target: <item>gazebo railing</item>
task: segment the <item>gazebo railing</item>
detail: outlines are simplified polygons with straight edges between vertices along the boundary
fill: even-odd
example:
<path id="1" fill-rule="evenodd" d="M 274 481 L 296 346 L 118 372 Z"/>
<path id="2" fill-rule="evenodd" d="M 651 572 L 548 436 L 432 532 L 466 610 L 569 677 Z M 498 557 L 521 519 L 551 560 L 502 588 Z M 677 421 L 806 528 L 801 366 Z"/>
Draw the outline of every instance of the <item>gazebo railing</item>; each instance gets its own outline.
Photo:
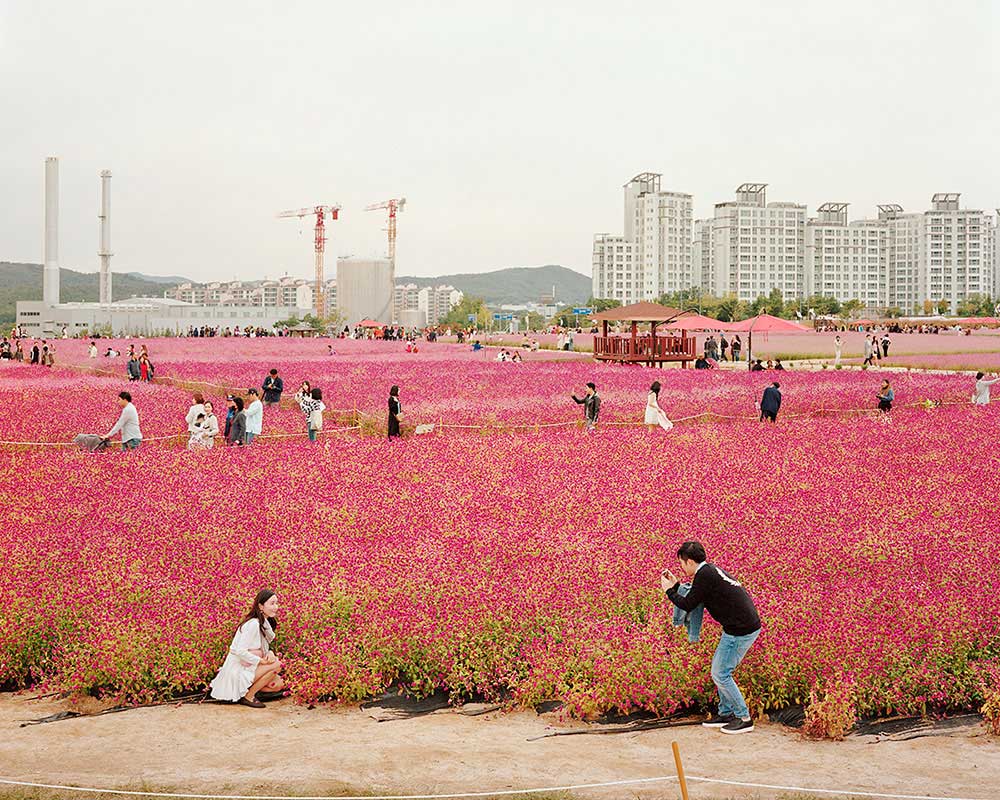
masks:
<path id="1" fill-rule="evenodd" d="M 696 344 L 694 337 L 682 336 L 656 336 L 646 335 L 634 337 L 628 336 L 598 336 L 594 337 L 594 356 L 617 360 L 653 361 L 660 360 L 683 360 L 695 358 Z"/>

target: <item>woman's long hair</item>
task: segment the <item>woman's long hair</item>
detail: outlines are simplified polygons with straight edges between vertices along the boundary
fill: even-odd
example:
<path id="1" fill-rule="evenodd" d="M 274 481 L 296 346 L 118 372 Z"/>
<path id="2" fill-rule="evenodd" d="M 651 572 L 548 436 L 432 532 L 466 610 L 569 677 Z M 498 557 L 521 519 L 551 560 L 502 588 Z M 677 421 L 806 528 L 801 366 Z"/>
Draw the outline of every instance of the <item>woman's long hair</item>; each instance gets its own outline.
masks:
<path id="1" fill-rule="evenodd" d="M 659 381 L 654 381 L 649 388 L 651 392 L 658 396 L 659 392 L 660 392 L 661 386 Z"/>
<path id="2" fill-rule="evenodd" d="M 399 391 L 399 387 L 396 385 L 392 385 L 389 392 L 390 397 L 398 397 Z"/>
<path id="3" fill-rule="evenodd" d="M 275 592 L 267 589 L 258 591 L 251 608 L 243 619 L 242 619 L 238 628 L 242 626 L 245 622 L 255 619 L 258 621 L 262 638 L 262 641 L 266 641 L 265 632 L 265 622 L 267 619 L 262 611 L 262 607 L 269 599 L 275 595 Z M 272 631 L 276 631 L 276 620 L 270 620 Z"/>

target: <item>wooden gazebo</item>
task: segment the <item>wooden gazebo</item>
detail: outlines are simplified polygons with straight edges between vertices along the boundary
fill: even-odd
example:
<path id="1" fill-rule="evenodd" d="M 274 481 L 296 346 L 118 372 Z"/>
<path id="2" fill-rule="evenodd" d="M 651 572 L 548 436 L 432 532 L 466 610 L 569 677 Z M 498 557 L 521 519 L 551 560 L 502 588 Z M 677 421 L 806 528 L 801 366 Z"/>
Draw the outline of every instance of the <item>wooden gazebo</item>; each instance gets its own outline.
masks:
<path id="1" fill-rule="evenodd" d="M 685 311 L 650 302 L 643 302 L 621 307 L 596 314 L 593 318 L 602 322 L 602 334 L 594 337 L 594 359 L 622 363 L 645 363 L 651 366 L 668 362 L 680 362 L 683 368 L 696 358 L 696 340 L 683 329 L 679 330 L 679 334 L 657 335 L 657 325 L 673 323 L 683 316 Z M 630 322 L 630 335 L 613 335 L 609 333 L 609 323 Z M 639 334 L 638 327 L 639 323 L 649 323 L 650 333 Z"/>

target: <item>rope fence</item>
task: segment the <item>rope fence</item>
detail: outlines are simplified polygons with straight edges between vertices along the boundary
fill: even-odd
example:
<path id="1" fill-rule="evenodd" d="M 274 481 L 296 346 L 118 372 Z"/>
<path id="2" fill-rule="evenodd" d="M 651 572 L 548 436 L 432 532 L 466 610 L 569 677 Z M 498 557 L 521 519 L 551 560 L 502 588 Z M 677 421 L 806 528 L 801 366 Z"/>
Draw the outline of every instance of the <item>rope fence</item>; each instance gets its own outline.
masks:
<path id="1" fill-rule="evenodd" d="M 645 778 L 638 778 L 557 786 L 522 789 L 415 795 L 379 795 L 337 796 L 335 800 L 457 800 L 461 798 L 477 798 L 526 795 L 628 786 L 679 781 L 677 774 Z M 187 800 L 334 800 L 330 795 L 307 796 L 303 795 L 231 795 L 141 791 L 53 784 L 0 778 L 0 784 L 28 788 L 121 796 L 171 798 Z M 865 791 L 851 788 L 806 787 L 720 779 L 685 774 L 686 781 L 734 787 L 817 794 L 850 798 L 871 798 L 875 800 L 985 800 L 985 798 L 973 798 L 953 796 L 937 796 Z"/>
<path id="2" fill-rule="evenodd" d="M 539 432 L 543 429 L 566 427 L 584 427 L 585 421 L 580 419 L 554 422 L 533 422 L 510 424 L 491 421 L 473 424 L 446 423 L 440 417 L 437 421 L 418 424 L 426 430 L 417 433 L 453 431 L 507 432 L 528 431 Z M 334 416 L 347 417 L 356 424 L 318 431 L 321 435 L 342 433 L 377 428 L 384 426 L 383 418 L 355 409 L 326 409 L 324 413 Z M 821 408 L 803 412 L 782 414 L 782 419 L 799 419 L 824 416 L 880 416 L 881 412 L 873 407 L 859 408 Z M 759 413 L 751 415 L 725 414 L 713 411 L 705 411 L 694 414 L 670 419 L 673 424 L 703 420 L 722 420 L 755 421 L 759 419 Z M 210 382 L 165 377 L 155 379 L 157 383 L 164 382 L 193 391 L 208 386 L 227 394 L 237 391 L 223 385 Z M 0 440 L 0 446 L 13 447 L 35 447 L 72 448 L 78 446 L 73 442 Z M 943 406 L 972 405 L 968 400 L 926 401 L 896 404 L 896 408 L 921 408 L 930 409 Z M 170 441 L 187 446 L 187 432 L 141 439 L 143 444 Z M 657 427 L 640 421 L 615 420 L 598 423 L 599 427 Z M 65 364 L 69 368 L 92 374 L 121 377 L 118 373 L 96 367 Z M 258 434 L 255 439 L 274 439 L 305 438 L 305 434 L 300 432 Z M 991 398 L 991 402 L 996 402 L 998 398 Z"/>

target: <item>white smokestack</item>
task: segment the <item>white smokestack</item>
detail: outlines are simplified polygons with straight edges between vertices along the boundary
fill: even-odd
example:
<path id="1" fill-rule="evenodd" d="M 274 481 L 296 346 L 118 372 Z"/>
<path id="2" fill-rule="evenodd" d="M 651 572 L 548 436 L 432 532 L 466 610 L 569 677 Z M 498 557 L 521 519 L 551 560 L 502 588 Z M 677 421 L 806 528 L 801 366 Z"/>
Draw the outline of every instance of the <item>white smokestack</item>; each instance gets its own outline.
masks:
<path id="1" fill-rule="evenodd" d="M 99 300 L 101 304 L 107 304 L 112 302 L 112 276 L 110 266 L 110 261 L 112 255 L 110 237 L 110 181 L 112 174 L 110 170 L 105 170 L 100 173 L 101 181 L 101 210 L 99 215 L 100 223 L 100 248 L 99 252 L 100 274 L 100 289 Z"/>
<path id="2" fill-rule="evenodd" d="M 45 235 L 43 281 L 43 302 L 48 306 L 58 305 L 60 301 L 59 266 L 58 259 L 58 234 L 59 190 L 58 157 L 47 157 L 45 167 Z"/>

